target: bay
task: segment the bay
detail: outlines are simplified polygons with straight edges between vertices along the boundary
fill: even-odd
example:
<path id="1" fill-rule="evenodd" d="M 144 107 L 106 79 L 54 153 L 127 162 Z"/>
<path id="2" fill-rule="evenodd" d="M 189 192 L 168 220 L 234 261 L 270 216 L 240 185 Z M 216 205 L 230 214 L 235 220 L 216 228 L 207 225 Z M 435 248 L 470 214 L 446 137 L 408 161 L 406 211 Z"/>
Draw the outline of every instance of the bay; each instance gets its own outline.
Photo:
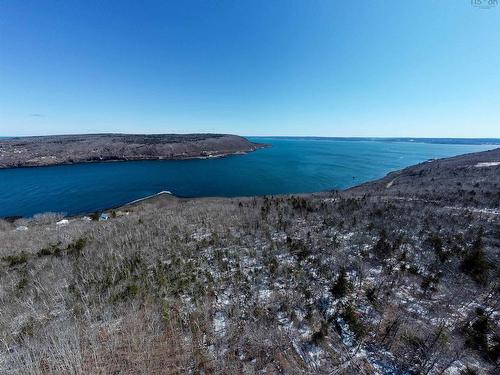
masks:
<path id="1" fill-rule="evenodd" d="M 441 158 L 499 147 L 491 144 L 465 144 L 459 140 L 448 140 L 445 145 L 428 140 L 424 142 L 392 140 L 308 138 L 248 138 L 253 141 L 266 143 L 272 146 L 248 154 L 216 159 L 203 159 L 168 161 L 145 161 L 98 163 L 0 170 L 0 217 L 19 215 L 28 216 L 44 212 L 59 212 L 71 215 L 100 211 L 167 190 L 180 197 L 203 197 L 212 196 L 225 197 L 303 193 L 345 188 L 382 177 L 389 172 L 433 158 Z"/>

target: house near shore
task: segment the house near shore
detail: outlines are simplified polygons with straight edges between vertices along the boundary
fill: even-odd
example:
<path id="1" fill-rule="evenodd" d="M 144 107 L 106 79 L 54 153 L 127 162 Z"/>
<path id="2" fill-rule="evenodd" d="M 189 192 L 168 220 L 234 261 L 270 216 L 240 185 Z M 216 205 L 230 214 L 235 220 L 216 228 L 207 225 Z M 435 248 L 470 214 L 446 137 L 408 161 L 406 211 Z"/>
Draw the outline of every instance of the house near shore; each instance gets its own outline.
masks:
<path id="1" fill-rule="evenodd" d="M 109 220 L 109 214 L 105 213 L 102 213 L 99 217 L 99 221 L 105 221 Z"/>

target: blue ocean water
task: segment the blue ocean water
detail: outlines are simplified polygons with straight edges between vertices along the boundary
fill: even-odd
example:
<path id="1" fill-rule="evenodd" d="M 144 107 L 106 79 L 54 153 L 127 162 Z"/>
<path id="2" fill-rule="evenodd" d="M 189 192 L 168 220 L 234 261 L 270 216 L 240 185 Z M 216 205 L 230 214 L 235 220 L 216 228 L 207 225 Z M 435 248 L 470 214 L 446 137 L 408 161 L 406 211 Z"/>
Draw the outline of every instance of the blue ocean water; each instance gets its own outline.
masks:
<path id="1" fill-rule="evenodd" d="M 345 188 L 382 177 L 389 172 L 433 158 L 438 158 L 491 149 L 499 146 L 449 143 L 443 144 L 412 142 L 369 140 L 354 140 L 295 138 L 249 138 L 254 141 L 271 144 L 271 147 L 247 154 L 216 159 L 173 161 L 144 161 L 84 164 L 49 167 L 0 170 L 0 216 L 28 216 L 43 212 L 61 212 L 70 215 L 92 212 L 116 206 L 166 190 L 183 197 L 220 196 L 226 197 L 310 192 Z"/>

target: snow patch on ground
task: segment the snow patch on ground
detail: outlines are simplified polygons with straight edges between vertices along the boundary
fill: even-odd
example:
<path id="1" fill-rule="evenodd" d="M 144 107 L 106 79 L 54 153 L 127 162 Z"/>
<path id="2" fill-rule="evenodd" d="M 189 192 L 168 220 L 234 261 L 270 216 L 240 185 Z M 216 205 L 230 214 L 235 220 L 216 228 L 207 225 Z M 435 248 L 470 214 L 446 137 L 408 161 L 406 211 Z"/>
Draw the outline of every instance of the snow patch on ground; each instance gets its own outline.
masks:
<path id="1" fill-rule="evenodd" d="M 500 161 L 497 161 L 493 162 L 481 162 L 476 164 L 475 167 L 481 168 L 482 167 L 489 167 L 496 166 L 500 165 Z"/>
<path id="2" fill-rule="evenodd" d="M 271 235 L 271 239 L 274 241 L 278 242 L 282 242 L 286 241 L 287 235 L 285 232 L 281 231 L 282 232 L 275 232 Z"/>
<path id="3" fill-rule="evenodd" d="M 355 337 L 354 333 L 350 330 L 349 325 L 340 317 L 337 318 L 337 323 L 340 328 L 340 333 L 343 344 L 349 348 L 353 348 L 355 341 Z"/>
<path id="4" fill-rule="evenodd" d="M 271 290 L 267 289 L 263 289 L 258 292 L 258 297 L 259 301 L 264 302 L 268 302 L 270 299 L 272 292 Z"/>
<path id="5" fill-rule="evenodd" d="M 224 336 L 225 335 L 226 327 L 226 319 L 223 311 L 217 311 L 213 319 L 214 329 L 216 334 L 220 336 Z"/>
<path id="6" fill-rule="evenodd" d="M 199 228 L 192 234 L 192 238 L 197 241 L 202 241 L 211 237 L 211 232 L 204 228 Z"/>

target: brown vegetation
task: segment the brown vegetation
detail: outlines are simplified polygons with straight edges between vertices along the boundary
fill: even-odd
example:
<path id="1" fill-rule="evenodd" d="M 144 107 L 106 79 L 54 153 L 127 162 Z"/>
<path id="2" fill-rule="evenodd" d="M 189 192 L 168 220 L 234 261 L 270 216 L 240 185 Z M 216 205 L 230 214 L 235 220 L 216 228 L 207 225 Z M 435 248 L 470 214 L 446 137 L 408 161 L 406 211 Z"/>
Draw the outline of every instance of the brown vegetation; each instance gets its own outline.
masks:
<path id="1" fill-rule="evenodd" d="M 15 231 L 17 223 L 2 222 L 0 234 L 0 372 L 10 374 L 123 373 L 130 374 L 237 373 L 335 374 L 412 373 L 416 374 L 497 373 L 500 353 L 499 276 L 500 214 L 471 207 L 415 200 L 389 199 L 384 192 L 366 191 L 333 192 L 306 196 L 184 200 L 163 196 L 129 207 L 130 213 L 102 222 L 73 219 L 65 227 L 39 219 L 22 223 L 30 229 Z"/>
<path id="2" fill-rule="evenodd" d="M 137 160 L 180 159 L 215 157 L 254 151 L 266 145 L 253 143 L 242 137 L 222 134 L 168 134 L 146 135 L 110 134 L 91 134 L 87 135 L 74 135 L 52 136 L 26 137 L 11 138 L 0 140 L 0 168 L 28 167 L 91 162 Z"/>

